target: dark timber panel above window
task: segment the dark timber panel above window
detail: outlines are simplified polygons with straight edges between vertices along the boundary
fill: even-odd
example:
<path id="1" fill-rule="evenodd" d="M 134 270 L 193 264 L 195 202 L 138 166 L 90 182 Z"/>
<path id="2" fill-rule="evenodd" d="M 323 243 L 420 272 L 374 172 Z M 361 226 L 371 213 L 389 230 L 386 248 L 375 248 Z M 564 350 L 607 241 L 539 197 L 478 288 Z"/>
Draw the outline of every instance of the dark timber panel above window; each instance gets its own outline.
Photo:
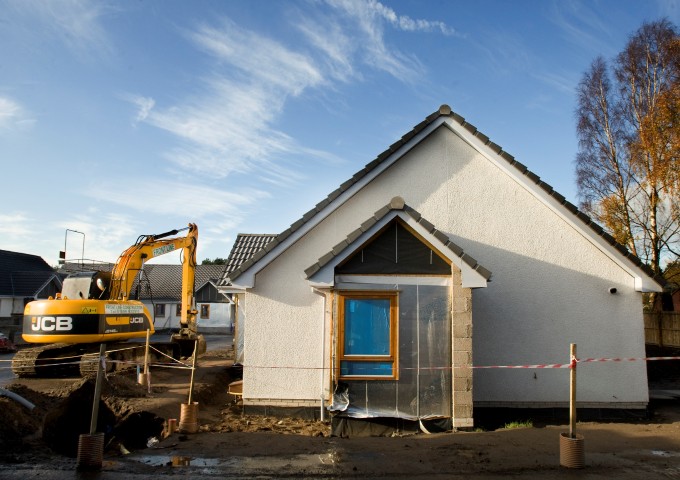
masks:
<path id="1" fill-rule="evenodd" d="M 344 262 L 336 267 L 336 274 L 415 274 L 448 275 L 451 271 L 451 266 L 426 244 L 418 238 L 400 221 L 395 220 L 368 243 L 358 250 Z"/>

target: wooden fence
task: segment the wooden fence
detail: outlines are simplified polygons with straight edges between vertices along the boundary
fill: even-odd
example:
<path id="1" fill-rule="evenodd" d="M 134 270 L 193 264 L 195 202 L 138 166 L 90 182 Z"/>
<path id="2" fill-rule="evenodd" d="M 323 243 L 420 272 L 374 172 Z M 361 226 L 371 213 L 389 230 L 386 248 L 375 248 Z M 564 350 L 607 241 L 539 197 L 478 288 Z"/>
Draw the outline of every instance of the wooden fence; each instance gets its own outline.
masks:
<path id="1" fill-rule="evenodd" d="M 657 312 L 653 313 L 644 313 L 645 343 L 649 345 L 655 345 L 661 347 L 669 347 L 680 348 L 680 312 Z"/>

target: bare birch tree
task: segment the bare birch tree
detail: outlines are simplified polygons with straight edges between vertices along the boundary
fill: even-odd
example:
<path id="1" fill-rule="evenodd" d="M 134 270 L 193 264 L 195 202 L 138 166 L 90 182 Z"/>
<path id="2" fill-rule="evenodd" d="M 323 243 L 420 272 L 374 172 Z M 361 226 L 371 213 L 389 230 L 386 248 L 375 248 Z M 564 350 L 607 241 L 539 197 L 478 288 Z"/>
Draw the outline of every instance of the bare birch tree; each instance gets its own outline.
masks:
<path id="1" fill-rule="evenodd" d="M 577 129 L 579 150 L 576 160 L 577 186 L 582 208 L 599 221 L 612 236 L 650 266 L 655 273 L 661 273 L 663 261 L 677 259 L 680 240 L 680 159 L 680 41 L 675 26 L 665 19 L 651 23 L 645 23 L 630 39 L 624 50 L 615 58 L 611 70 L 603 58 L 597 57 L 578 85 Z"/>

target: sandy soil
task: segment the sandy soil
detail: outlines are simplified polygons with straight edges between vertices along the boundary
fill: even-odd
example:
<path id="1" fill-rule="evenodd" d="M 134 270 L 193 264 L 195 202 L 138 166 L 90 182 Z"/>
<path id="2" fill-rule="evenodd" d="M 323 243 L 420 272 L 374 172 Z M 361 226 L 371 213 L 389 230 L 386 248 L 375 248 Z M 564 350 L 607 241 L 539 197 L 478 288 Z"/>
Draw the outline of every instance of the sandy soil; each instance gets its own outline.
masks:
<path id="1" fill-rule="evenodd" d="M 586 469 L 576 470 L 560 467 L 559 436 L 569 427 L 535 420 L 534 427 L 396 437 L 346 438 L 329 437 L 330 426 L 320 422 L 243 415 L 241 408 L 227 393 L 231 361 L 226 354 L 210 352 L 201 358 L 195 376 L 192 400 L 199 402 L 199 432 L 194 434 L 167 433 L 164 429 L 167 418 L 180 418 L 180 404 L 188 401 L 190 371 L 160 368 L 152 371 L 152 392 L 135 383 L 133 374 L 111 376 L 104 386 L 102 408 L 106 417 L 107 443 L 102 471 L 85 473 L 77 472 L 73 442 L 77 443 L 77 429 L 87 432 L 91 407 L 92 383 L 73 379 L 21 380 L 7 387 L 36 404 L 33 413 L 6 398 L 0 398 L 0 478 L 148 478 L 154 474 L 193 479 L 197 475 L 221 478 L 283 477 L 302 478 L 450 477 L 454 475 L 494 478 L 510 476 L 525 478 L 649 478 L 680 479 L 680 399 L 652 402 L 649 417 L 607 422 L 581 422 L 577 430 L 585 437 Z M 664 388 L 680 388 L 674 375 L 660 375 Z M 183 459 L 188 465 L 172 466 Z"/>

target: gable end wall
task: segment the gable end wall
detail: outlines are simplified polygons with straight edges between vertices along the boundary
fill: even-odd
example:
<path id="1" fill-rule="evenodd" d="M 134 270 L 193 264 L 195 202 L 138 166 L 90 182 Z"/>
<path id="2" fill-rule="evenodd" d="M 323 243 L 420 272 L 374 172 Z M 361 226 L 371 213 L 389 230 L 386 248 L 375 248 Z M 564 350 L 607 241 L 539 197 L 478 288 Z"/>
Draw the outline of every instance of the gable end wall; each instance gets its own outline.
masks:
<path id="1" fill-rule="evenodd" d="M 328 339 L 330 325 L 323 320 L 324 300 L 308 286 L 303 272 L 392 198 L 400 196 L 494 274 L 487 288 L 472 292 L 473 360 L 475 365 L 517 365 L 567 362 L 569 343 L 575 342 L 582 357 L 644 357 L 641 293 L 634 291 L 634 278 L 617 265 L 580 232 L 568 224 L 518 182 L 446 128 L 441 127 L 337 209 L 256 275 L 256 286 L 247 292 L 249 313 L 245 337 L 247 364 L 279 366 L 275 369 L 244 369 L 244 399 L 302 399 L 313 402 L 330 387 L 321 372 L 329 366 Z M 514 404 L 555 405 L 568 401 L 568 379 L 564 370 L 543 370 L 535 376 L 532 370 L 474 370 L 474 405 Z M 625 364 L 597 364 L 582 369 L 579 378 L 579 400 L 584 406 L 643 405 L 647 401 L 646 374 L 643 362 Z M 609 287 L 616 287 L 619 294 L 608 294 Z"/>

